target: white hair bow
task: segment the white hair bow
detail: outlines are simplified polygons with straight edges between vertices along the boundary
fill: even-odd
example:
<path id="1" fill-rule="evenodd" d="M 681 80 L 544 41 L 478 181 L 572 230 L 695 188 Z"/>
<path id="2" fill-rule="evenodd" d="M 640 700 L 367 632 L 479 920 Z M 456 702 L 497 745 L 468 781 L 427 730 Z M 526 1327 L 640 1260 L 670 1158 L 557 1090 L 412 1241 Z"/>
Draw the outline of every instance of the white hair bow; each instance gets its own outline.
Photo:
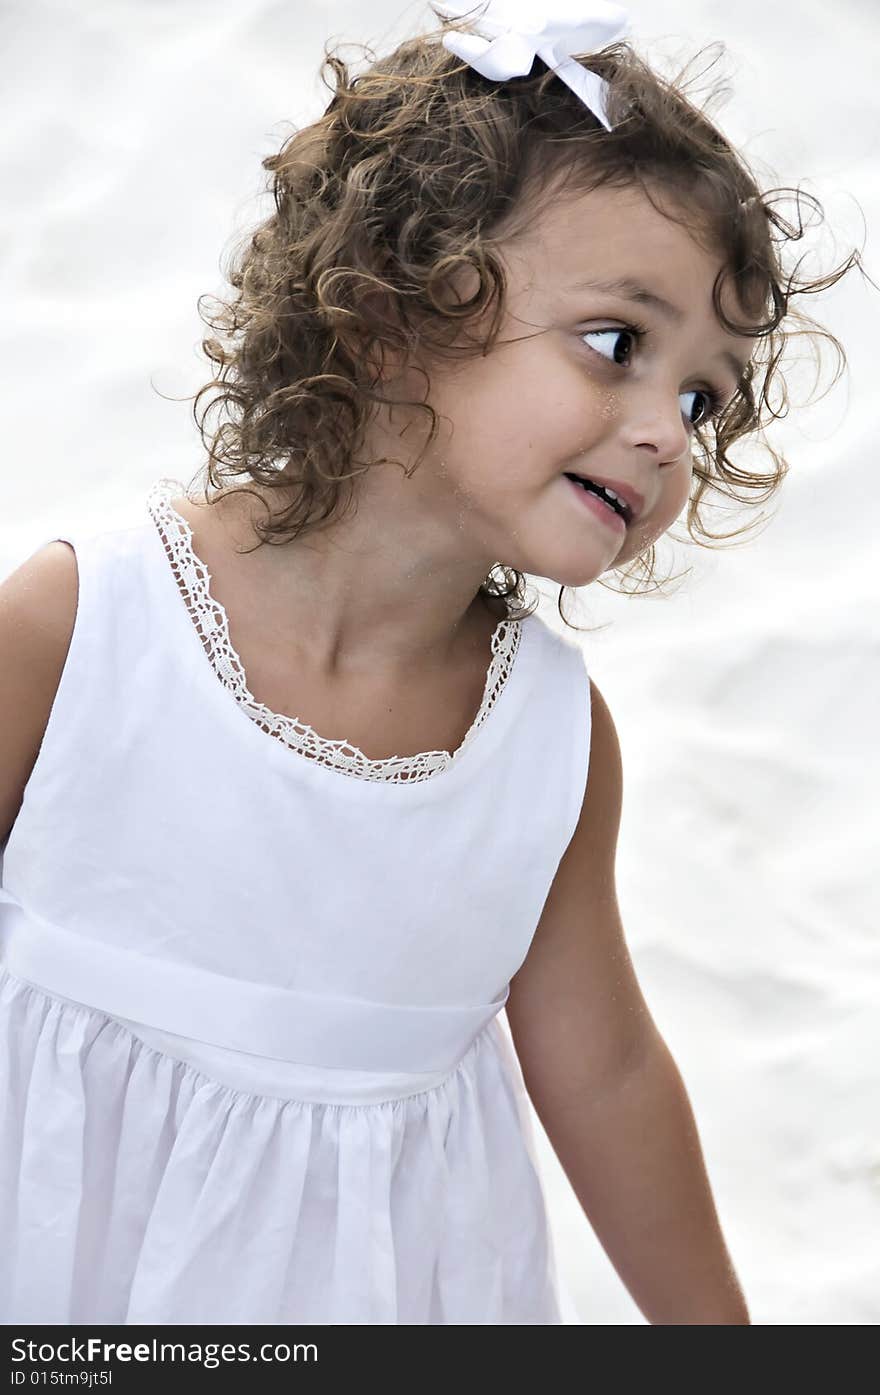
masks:
<path id="1" fill-rule="evenodd" d="M 442 37 L 443 46 L 484 76 L 496 80 L 529 74 L 536 55 L 574 91 L 608 131 L 611 127 L 606 113 L 606 82 L 574 60 L 571 54 L 594 51 L 621 38 L 629 28 L 627 12 L 620 6 L 600 0 L 490 0 L 448 4 L 430 3 L 445 18 L 459 19 L 473 9 L 481 12 L 468 22 L 474 32 L 448 31 Z"/>

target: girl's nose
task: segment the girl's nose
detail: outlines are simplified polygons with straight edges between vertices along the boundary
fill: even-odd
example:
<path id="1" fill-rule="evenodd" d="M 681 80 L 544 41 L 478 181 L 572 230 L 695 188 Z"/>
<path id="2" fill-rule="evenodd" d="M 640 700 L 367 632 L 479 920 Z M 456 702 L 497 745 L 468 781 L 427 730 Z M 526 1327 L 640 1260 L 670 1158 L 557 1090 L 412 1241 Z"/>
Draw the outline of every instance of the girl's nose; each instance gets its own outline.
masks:
<path id="1" fill-rule="evenodd" d="M 635 394 L 624 428 L 626 443 L 631 446 L 645 446 L 655 453 L 660 464 L 677 460 L 688 450 L 692 433 L 685 419 L 680 399 L 676 394 L 666 391 L 662 395 L 658 392 Z"/>

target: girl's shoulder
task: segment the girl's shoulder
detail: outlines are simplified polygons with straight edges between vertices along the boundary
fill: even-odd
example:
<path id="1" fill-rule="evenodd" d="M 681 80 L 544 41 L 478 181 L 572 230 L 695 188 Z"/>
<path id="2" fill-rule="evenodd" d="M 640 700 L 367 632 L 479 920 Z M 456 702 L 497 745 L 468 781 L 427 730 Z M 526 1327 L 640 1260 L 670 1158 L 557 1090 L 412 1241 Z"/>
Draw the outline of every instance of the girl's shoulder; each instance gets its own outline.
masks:
<path id="1" fill-rule="evenodd" d="M 44 544 L 0 583 L 0 669 L 6 677 L 0 688 L 0 843 L 4 845 L 16 817 L 45 733 L 70 644 L 77 610 L 78 580 L 77 565 L 73 549 L 60 539 Z"/>

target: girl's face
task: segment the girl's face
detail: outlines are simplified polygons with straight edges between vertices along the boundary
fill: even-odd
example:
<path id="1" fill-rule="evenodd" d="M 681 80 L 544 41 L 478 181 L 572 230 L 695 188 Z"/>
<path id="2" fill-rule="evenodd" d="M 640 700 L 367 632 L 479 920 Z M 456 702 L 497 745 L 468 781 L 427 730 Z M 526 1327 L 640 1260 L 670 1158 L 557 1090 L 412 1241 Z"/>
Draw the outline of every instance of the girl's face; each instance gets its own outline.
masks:
<path id="1" fill-rule="evenodd" d="M 568 586 L 584 586 L 611 568 L 623 566 L 667 531 L 686 505 L 691 482 L 693 425 L 730 400 L 755 341 L 725 332 L 715 314 L 710 296 L 722 260 L 696 243 L 683 226 L 664 217 L 638 188 L 604 188 L 553 202 L 526 236 L 500 247 L 509 280 L 505 321 L 490 354 L 454 365 L 431 363 L 429 401 L 441 417 L 438 436 L 414 475 L 437 524 L 444 518 L 458 530 L 458 541 L 488 568 L 497 561 Z M 642 497 L 633 520 L 625 523 L 567 479 L 567 471 L 631 489 Z M 725 309 L 735 317 L 739 307 L 726 300 Z"/>

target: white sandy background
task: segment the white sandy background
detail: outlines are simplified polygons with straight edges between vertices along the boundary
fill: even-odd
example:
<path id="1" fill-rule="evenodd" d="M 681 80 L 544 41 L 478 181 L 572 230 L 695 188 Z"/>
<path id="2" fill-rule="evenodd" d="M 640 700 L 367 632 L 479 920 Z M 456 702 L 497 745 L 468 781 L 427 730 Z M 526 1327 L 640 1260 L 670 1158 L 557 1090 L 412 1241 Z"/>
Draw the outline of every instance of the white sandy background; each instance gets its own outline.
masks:
<path id="1" fill-rule="evenodd" d="M 854 274 L 809 307 L 846 342 L 850 374 L 820 405 L 791 415 L 770 437 L 792 460 L 792 472 L 758 537 L 714 554 L 667 540 L 660 565 L 689 573 L 666 598 L 620 599 L 597 586 L 582 597 L 578 623 L 609 626 L 584 638 L 592 672 L 614 713 L 623 750 L 625 791 L 618 869 L 620 905 L 643 990 L 686 1079 L 722 1222 L 756 1324 L 875 1324 L 880 1318 L 880 962 L 876 868 L 880 646 L 876 541 L 880 484 L 875 425 L 880 296 Z M 0 103 L 4 438 L 0 480 L 0 577 L 60 528 L 129 522 L 152 479 L 166 473 L 188 480 L 200 464 L 200 443 L 183 398 L 206 380 L 197 295 L 224 291 L 219 262 L 233 234 L 266 211 L 259 159 L 330 100 L 317 75 L 325 39 L 369 43 L 377 53 L 435 21 L 426 5 L 206 0 L 4 0 L 0 12 L 4 75 Z M 821 266 L 864 241 L 867 267 L 879 281 L 880 14 L 873 3 L 638 2 L 630 10 L 642 47 L 666 59 L 723 38 L 733 94 L 715 116 L 771 184 L 800 182 L 824 203 L 836 237 L 815 243 Z M 599 1244 L 538 1124 L 538 1142 L 562 1273 L 583 1324 L 644 1322 Z M 555 587 L 541 581 L 548 619 L 555 616 Z"/>

